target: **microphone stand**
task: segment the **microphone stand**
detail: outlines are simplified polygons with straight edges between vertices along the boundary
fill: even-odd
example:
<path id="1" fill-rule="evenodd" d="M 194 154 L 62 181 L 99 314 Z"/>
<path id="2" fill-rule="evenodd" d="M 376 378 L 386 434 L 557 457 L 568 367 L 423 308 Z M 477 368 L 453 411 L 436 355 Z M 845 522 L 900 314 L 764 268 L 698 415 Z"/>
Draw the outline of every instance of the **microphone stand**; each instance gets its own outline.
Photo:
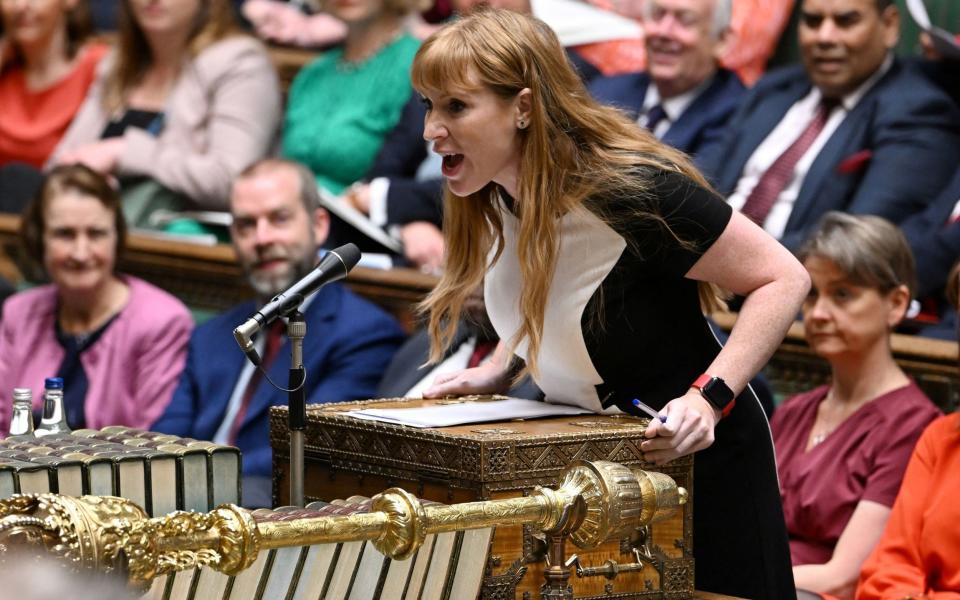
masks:
<path id="1" fill-rule="evenodd" d="M 291 343 L 291 364 L 288 383 L 288 419 L 290 442 L 290 500 L 292 505 L 305 507 L 304 488 L 304 433 L 306 425 L 306 403 L 302 349 L 307 330 L 306 323 L 303 315 L 298 309 L 289 314 L 287 326 L 287 335 Z"/>

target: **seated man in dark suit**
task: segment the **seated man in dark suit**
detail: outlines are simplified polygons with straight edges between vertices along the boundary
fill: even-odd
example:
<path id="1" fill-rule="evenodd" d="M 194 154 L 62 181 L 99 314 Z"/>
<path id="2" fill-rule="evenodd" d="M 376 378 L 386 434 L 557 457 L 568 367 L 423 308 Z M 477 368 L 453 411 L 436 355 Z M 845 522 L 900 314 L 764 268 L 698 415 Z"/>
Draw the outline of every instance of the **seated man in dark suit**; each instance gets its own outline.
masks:
<path id="1" fill-rule="evenodd" d="M 920 299 L 926 315 L 934 318 L 936 322 L 919 330 L 920 335 L 950 340 L 956 340 L 956 314 L 945 297 L 945 290 L 949 274 L 953 266 L 960 258 L 960 164 L 956 174 L 940 195 L 922 213 L 912 216 L 900 225 L 915 257 L 917 280 L 917 295 Z"/>
<path id="2" fill-rule="evenodd" d="M 899 37 L 899 13 L 892 0 L 802 0 L 799 36 L 803 65 L 777 71 L 762 79 L 746 98 L 722 143 L 700 161 L 720 192 L 728 196 L 729 202 L 790 248 L 796 248 L 823 214 L 831 210 L 880 215 L 897 224 L 920 210 L 945 186 L 960 161 L 960 112 L 948 96 L 919 73 L 902 65 L 891 52 Z"/>
<path id="3" fill-rule="evenodd" d="M 421 398 L 424 390 L 430 387 L 438 375 L 477 366 L 491 356 L 499 340 L 486 312 L 481 286 L 469 297 L 465 306 L 466 318 L 462 319 L 451 342 L 447 347 L 441 360 L 436 364 L 426 364 L 430 353 L 430 341 L 427 329 L 423 328 L 413 333 L 396 354 L 385 372 L 378 389 L 378 397 L 402 397 Z M 541 399 L 543 394 L 527 375 L 510 388 L 508 396 L 531 399 Z"/>
<path id="4" fill-rule="evenodd" d="M 719 67 L 719 60 L 725 49 L 731 17 L 731 0 L 646 0 L 643 21 L 648 62 L 647 72 L 597 78 L 590 85 L 590 91 L 599 101 L 620 107 L 660 139 L 696 158 L 720 140 L 730 119 L 738 108 L 746 89 L 735 73 Z"/>
<path id="5" fill-rule="evenodd" d="M 236 445 L 243 453 L 244 505 L 252 506 L 270 505 L 271 450 L 269 443 L 268 408 L 287 404 L 287 393 L 272 386 L 238 348 L 231 332 L 260 306 L 308 273 L 316 263 L 317 251 L 327 236 L 329 219 L 318 198 L 312 174 L 297 163 L 269 159 L 253 166 L 235 181 L 231 196 L 233 223 L 230 229 L 234 247 L 250 282 L 257 294 L 257 300 L 244 303 L 196 328 L 191 338 L 186 366 L 169 407 L 152 428 L 157 431 Z M 301 306 L 308 327 L 303 346 L 307 401 L 312 403 L 345 401 L 373 397 L 382 373 L 403 340 L 403 333 L 396 320 L 335 282 L 324 287 Z M 279 324 L 260 333 L 255 341 L 270 379 L 285 386 L 290 366 L 290 346 L 285 337 L 282 319 Z"/>
<path id="6" fill-rule="evenodd" d="M 355 208 L 368 215 L 373 223 L 384 228 L 388 233 L 400 240 L 404 248 L 404 258 L 414 267 L 430 272 L 438 270 L 442 262 L 444 247 L 441 231 L 443 183 L 440 173 L 440 157 L 428 151 L 428 146 L 423 137 L 425 107 L 418 94 L 413 94 L 403 109 L 399 122 L 387 137 L 366 177 L 367 182 L 353 185 L 344 196 Z"/>

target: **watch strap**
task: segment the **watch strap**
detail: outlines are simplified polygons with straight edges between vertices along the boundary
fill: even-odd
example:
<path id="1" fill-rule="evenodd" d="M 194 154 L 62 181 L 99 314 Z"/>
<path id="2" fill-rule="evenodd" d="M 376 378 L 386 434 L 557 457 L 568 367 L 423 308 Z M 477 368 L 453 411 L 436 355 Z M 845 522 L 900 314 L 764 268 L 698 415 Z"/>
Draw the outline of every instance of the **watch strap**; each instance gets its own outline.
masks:
<path id="1" fill-rule="evenodd" d="M 697 378 L 690 386 L 697 389 L 706 400 L 713 406 L 721 411 L 722 418 L 727 417 L 734 407 L 736 403 L 736 398 L 732 391 L 726 384 L 723 379 L 704 373 Z"/>

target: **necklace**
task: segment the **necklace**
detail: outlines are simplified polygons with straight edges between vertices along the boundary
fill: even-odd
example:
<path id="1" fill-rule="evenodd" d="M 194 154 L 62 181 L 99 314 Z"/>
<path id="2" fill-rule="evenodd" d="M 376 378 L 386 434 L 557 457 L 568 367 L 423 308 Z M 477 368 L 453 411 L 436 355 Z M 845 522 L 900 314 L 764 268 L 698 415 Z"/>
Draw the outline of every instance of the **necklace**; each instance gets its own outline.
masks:
<path id="1" fill-rule="evenodd" d="M 852 406 L 854 407 L 844 406 L 838 407 L 836 414 L 828 416 L 825 411 L 819 413 L 815 422 L 814 427 L 816 427 L 818 421 L 820 421 L 820 425 L 819 429 L 812 432 L 810 439 L 810 449 L 824 442 L 830 434 L 854 412 L 859 405 Z M 831 389 L 824 398 L 823 404 L 821 404 L 821 411 L 833 398 L 833 390 Z"/>
<path id="2" fill-rule="evenodd" d="M 833 430 L 822 430 L 818 433 L 814 434 L 811 438 L 811 447 L 814 447 L 818 445 L 823 442 L 832 431 Z"/>
<path id="3" fill-rule="evenodd" d="M 356 57 L 349 59 L 345 57 L 345 52 L 342 53 L 336 64 L 337 71 L 343 73 L 352 73 L 358 71 L 377 55 L 385 48 L 393 43 L 397 40 L 405 33 L 403 27 L 399 27 Z"/>

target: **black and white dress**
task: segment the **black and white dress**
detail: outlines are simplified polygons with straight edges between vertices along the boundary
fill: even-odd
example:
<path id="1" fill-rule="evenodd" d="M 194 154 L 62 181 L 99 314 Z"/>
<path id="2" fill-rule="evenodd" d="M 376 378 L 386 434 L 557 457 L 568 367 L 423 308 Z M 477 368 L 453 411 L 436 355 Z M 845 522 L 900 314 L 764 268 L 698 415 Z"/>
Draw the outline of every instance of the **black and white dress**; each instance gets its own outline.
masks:
<path id="1" fill-rule="evenodd" d="M 598 412 L 636 412 L 631 400 L 637 398 L 658 409 L 684 393 L 721 350 L 700 309 L 697 282 L 684 276 L 725 229 L 733 211 L 725 202 L 680 173 L 643 171 L 637 174 L 650 182 L 650 193 L 644 198 L 604 198 L 590 200 L 583 209 L 562 217 L 559 255 L 546 308 L 536 381 L 548 401 L 579 405 Z M 740 395 L 733 411 L 717 425 L 715 444 L 695 456 L 694 483 L 694 549 L 697 589 L 748 598 L 781 600 L 795 597 L 787 538 L 778 487 L 772 441 L 766 415 L 750 389 Z M 519 297 L 522 287 L 516 247 L 519 223 L 512 210 L 514 201 L 501 192 L 500 206 L 505 244 L 501 257 L 489 266 L 485 281 L 485 299 L 489 316 L 501 339 L 509 340 L 520 327 Z M 652 210 L 669 226 L 637 216 L 639 209 Z M 525 359 L 527 346 L 522 342 L 516 353 Z"/>

